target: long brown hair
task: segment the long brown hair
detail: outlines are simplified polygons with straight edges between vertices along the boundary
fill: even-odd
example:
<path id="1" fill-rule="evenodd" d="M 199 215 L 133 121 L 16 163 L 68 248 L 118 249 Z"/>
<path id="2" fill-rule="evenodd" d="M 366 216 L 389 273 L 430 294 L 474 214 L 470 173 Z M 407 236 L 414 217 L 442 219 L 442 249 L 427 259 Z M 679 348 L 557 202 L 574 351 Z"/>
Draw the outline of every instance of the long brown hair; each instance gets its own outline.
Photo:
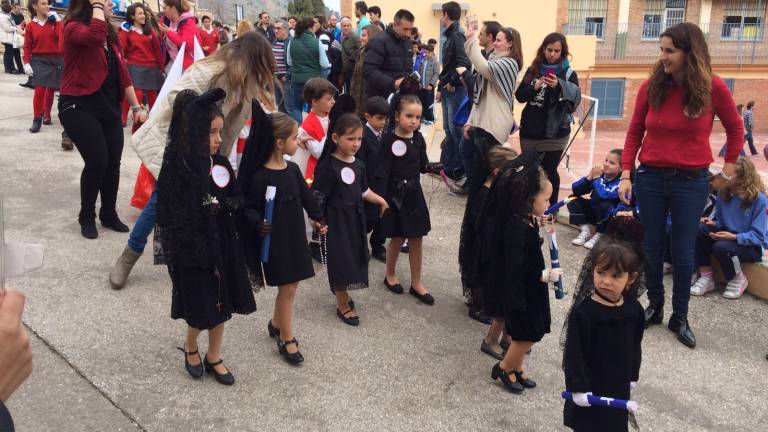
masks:
<path id="1" fill-rule="evenodd" d="M 275 90 L 273 73 L 275 66 L 275 62 L 271 46 L 267 39 L 255 32 L 248 32 L 233 41 L 224 45 L 213 55 L 199 61 L 200 63 L 213 62 L 220 63 L 225 66 L 211 78 L 210 87 L 223 87 L 227 93 L 227 100 L 249 96 L 255 96 L 267 107 L 274 108 L 275 104 L 274 99 Z M 258 89 L 256 95 L 251 94 L 254 89 Z"/>
<path id="2" fill-rule="evenodd" d="M 537 50 L 536 56 L 523 79 L 524 83 L 539 78 L 541 66 L 546 63 L 545 50 L 548 45 L 560 42 L 561 46 L 561 55 L 559 61 L 561 63 L 570 57 L 566 36 L 557 32 L 553 32 L 546 36 Z"/>
<path id="3" fill-rule="evenodd" d="M 523 67 L 523 55 L 521 41 L 521 36 L 519 32 L 515 29 L 511 27 L 507 27 L 505 28 L 501 28 L 499 32 L 503 33 L 508 41 L 511 45 L 509 52 L 509 57 L 513 59 L 517 64 L 518 70 Z"/>
<path id="4" fill-rule="evenodd" d="M 675 47 L 685 52 L 685 59 L 684 74 L 682 85 L 685 91 L 684 99 L 685 113 L 690 117 L 696 117 L 700 115 L 711 106 L 712 74 L 711 59 L 705 37 L 700 28 L 692 23 L 685 22 L 672 26 L 661 34 L 660 38 L 669 37 Z M 665 100 L 668 91 L 674 83 L 665 72 L 661 59 L 654 64 L 649 81 L 648 92 L 648 98 L 650 106 L 658 110 Z"/>
<path id="5" fill-rule="evenodd" d="M 93 16 L 93 9 L 89 0 L 70 0 L 64 20 L 65 21 L 70 20 L 79 21 L 85 24 L 89 24 Z M 119 44 L 118 37 L 113 25 L 109 24 L 109 19 L 105 18 L 105 22 L 107 26 L 107 40 L 112 44 Z"/>
<path id="6" fill-rule="evenodd" d="M 720 193 L 721 197 L 726 201 L 730 201 L 733 196 L 738 196 L 742 201 L 743 208 L 749 208 L 755 201 L 760 193 L 765 193 L 765 187 L 760 175 L 751 160 L 741 157 L 736 163 L 734 177 Z"/>
<path id="7" fill-rule="evenodd" d="M 126 8 L 126 22 L 132 26 L 136 24 L 133 18 L 133 16 L 139 8 L 143 10 L 145 14 L 145 23 L 143 27 L 141 27 L 142 31 L 146 34 L 151 34 L 153 27 L 152 23 L 153 19 L 153 15 L 152 11 L 147 9 L 142 3 L 137 2 L 132 4 Z"/>

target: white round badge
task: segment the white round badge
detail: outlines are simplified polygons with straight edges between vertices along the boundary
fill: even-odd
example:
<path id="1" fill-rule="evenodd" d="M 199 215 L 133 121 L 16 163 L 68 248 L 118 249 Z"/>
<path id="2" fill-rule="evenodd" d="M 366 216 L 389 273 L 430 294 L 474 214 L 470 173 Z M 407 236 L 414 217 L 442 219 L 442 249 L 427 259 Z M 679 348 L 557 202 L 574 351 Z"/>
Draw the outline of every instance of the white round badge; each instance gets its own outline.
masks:
<path id="1" fill-rule="evenodd" d="M 401 140 L 396 140 L 398 141 L 394 141 L 391 148 L 392 152 L 395 156 L 401 157 L 405 154 L 407 150 L 407 146 L 405 142 Z"/>
<path id="2" fill-rule="evenodd" d="M 230 181 L 230 174 L 228 170 L 224 166 L 220 165 L 214 165 L 211 171 L 211 174 L 214 182 L 218 187 L 223 188 L 227 187 Z"/>
<path id="3" fill-rule="evenodd" d="M 354 170 L 348 167 L 344 167 L 341 171 L 341 178 L 344 183 L 348 185 L 352 185 L 355 181 L 356 177 Z"/>

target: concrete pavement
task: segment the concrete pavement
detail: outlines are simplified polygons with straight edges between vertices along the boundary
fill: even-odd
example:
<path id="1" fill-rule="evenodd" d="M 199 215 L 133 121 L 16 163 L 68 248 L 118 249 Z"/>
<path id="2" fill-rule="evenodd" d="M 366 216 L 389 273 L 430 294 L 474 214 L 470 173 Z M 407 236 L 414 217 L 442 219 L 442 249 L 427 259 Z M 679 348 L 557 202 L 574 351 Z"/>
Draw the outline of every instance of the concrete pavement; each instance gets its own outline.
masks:
<path id="1" fill-rule="evenodd" d="M 385 268 L 378 261 L 370 264 L 370 288 L 353 294 L 363 323 L 356 329 L 339 322 L 322 273 L 300 285 L 295 311 L 296 333 L 307 361 L 299 369 L 283 363 L 265 331 L 277 290 L 266 288 L 256 295 L 259 311 L 247 317 L 237 316 L 227 324 L 223 354 L 238 383 L 227 389 L 208 377 L 194 382 L 183 369 L 183 355 L 174 348 L 183 344 L 184 324 L 170 320 L 170 282 L 165 268 L 152 265 L 149 253 L 141 259 L 123 292 L 109 290 L 106 276 L 128 236 L 101 229 L 98 241 L 81 238 L 76 220 L 79 204 L 79 173 L 83 164 L 77 152 L 61 152 L 59 119 L 35 136 L 27 132 L 31 119 L 31 91 L 17 86 L 21 78 L 0 74 L 0 190 L 6 197 L 8 238 L 45 244 L 46 262 L 44 269 L 7 282 L 27 295 L 24 322 L 34 333 L 35 372 L 8 403 L 21 431 L 325 431 L 348 430 L 383 431 L 563 431 L 560 393 L 564 386 L 559 343 L 561 326 L 570 301 L 552 301 L 553 331 L 534 347 L 525 367 L 540 386 L 517 397 L 489 379 L 494 360 L 478 351 L 486 327 L 467 318 L 462 298 L 456 261 L 459 228 L 465 200 L 447 195 L 445 187 L 436 178 L 424 177 L 423 184 L 432 215 L 433 230 L 425 241 L 424 281 L 438 300 L 433 307 L 421 305 L 412 296 L 391 294 L 380 283 Z M 637 420 L 644 431 L 763 431 L 768 420 L 767 304 L 748 295 L 735 302 L 713 295 L 691 300 L 690 320 L 700 346 L 695 350 L 686 349 L 661 325 L 646 331 L 640 383 L 633 396 L 642 407 Z M 126 140 L 121 176 L 119 213 L 131 226 L 138 212 L 128 206 L 139 162 Z M 576 233 L 568 227 L 559 227 L 567 286 L 572 288 L 586 251 L 568 244 Z M 407 262 L 402 259 L 398 269 L 404 283 L 408 283 Z M 205 354 L 206 339 L 200 338 L 201 352 Z"/>

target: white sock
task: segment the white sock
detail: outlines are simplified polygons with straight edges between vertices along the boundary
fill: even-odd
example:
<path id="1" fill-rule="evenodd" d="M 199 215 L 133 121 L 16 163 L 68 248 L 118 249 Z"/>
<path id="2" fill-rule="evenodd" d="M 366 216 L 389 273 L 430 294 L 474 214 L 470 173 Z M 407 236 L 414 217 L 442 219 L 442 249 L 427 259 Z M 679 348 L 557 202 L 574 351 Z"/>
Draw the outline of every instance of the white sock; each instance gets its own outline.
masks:
<path id="1" fill-rule="evenodd" d="M 580 226 L 580 229 L 582 233 L 591 233 L 591 231 L 590 226 L 585 224 Z"/>

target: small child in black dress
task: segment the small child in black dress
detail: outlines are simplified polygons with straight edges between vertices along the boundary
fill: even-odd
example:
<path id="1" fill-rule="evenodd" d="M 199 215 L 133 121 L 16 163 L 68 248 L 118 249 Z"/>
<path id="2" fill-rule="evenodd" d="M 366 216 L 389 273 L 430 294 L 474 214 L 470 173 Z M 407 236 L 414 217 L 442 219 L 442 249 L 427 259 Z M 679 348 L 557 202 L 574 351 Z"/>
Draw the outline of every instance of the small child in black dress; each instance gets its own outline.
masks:
<path id="1" fill-rule="evenodd" d="M 638 301 L 642 288 L 642 275 L 643 263 L 642 250 L 643 226 L 635 219 L 621 216 L 611 221 L 606 232 L 586 259 L 579 280 L 571 309 L 564 328 L 561 344 L 564 349 L 563 360 L 566 390 L 572 392 L 574 398 L 565 402 L 564 413 L 564 424 L 576 431 L 603 431 L 620 432 L 628 430 L 628 411 L 608 407 L 590 406 L 587 395 L 629 400 L 631 391 L 638 381 L 641 362 L 641 343 L 645 326 L 643 309 Z"/>
<path id="2" fill-rule="evenodd" d="M 262 264 L 259 259 L 262 243 L 267 235 L 271 236 L 267 262 L 263 262 L 263 275 L 268 285 L 278 287 L 273 316 L 268 325 L 269 336 L 276 338 L 279 351 L 286 361 L 295 365 L 303 362 L 304 358 L 298 349 L 299 345 L 293 333 L 292 307 L 299 281 L 311 278 L 315 274 L 305 233 L 304 209 L 306 210 L 315 230 L 324 235 L 328 231 L 322 222 L 323 216 L 299 168 L 295 163 L 286 161 L 284 157 L 293 155 L 297 148 L 298 125 L 291 117 L 282 113 L 265 114 L 257 101 L 253 105 L 253 122 L 241 163 L 238 180 L 246 196 L 246 220 L 251 229 L 247 241 L 248 261 L 253 273 L 262 275 Z M 266 191 L 268 186 L 277 187 L 274 199 L 273 223 L 269 224 L 265 219 Z"/>
<path id="3" fill-rule="evenodd" d="M 390 239 L 387 248 L 386 273 L 384 284 L 392 292 L 399 294 L 404 292 L 396 273 L 396 264 L 404 242 L 407 238 L 410 250 L 409 258 L 411 273 L 411 286 L 409 292 L 424 303 L 430 305 L 434 304 L 434 299 L 422 282 L 422 248 L 423 238 L 431 229 L 429 212 L 420 183 L 420 174 L 425 173 L 428 162 L 424 138 L 418 130 L 421 121 L 422 107 L 419 98 L 414 95 L 397 95 L 393 100 L 395 125 L 394 131 L 386 133 L 383 138 L 373 187 L 375 191 L 385 197 L 391 210 L 382 217 L 380 226 L 383 236 Z"/>
<path id="4" fill-rule="evenodd" d="M 335 294 L 337 303 L 336 315 L 345 323 L 354 326 L 359 325 L 359 319 L 348 291 L 368 287 L 368 263 L 369 259 L 366 241 L 366 224 L 363 206 L 364 201 L 380 207 L 379 216 L 389 207 L 383 198 L 369 189 L 365 164 L 355 157 L 361 146 L 363 127 L 356 114 L 346 113 L 335 120 L 330 142 L 326 146 L 315 170 L 315 176 L 312 188 L 319 202 L 329 229 L 326 239 L 326 263 L 331 291 Z"/>
<path id="5" fill-rule="evenodd" d="M 185 368 L 195 378 L 201 378 L 204 372 L 213 373 L 219 384 L 234 385 L 234 377 L 224 365 L 220 355 L 224 332 L 224 323 L 230 319 L 232 313 L 248 314 L 256 310 L 251 281 L 245 261 L 244 251 L 237 228 L 237 217 L 244 206 L 244 199 L 238 187 L 228 159 L 218 154 L 223 126 L 223 114 L 216 103 L 224 98 L 224 90 L 213 89 L 200 96 L 191 90 L 182 91 L 175 98 L 169 132 L 169 143 L 164 155 L 161 174 L 158 179 L 158 193 L 156 238 L 160 246 L 156 252 L 158 260 L 167 264 L 172 283 L 172 318 L 185 320 L 188 325 L 185 346 L 179 349 L 185 352 Z M 197 342 L 198 336 L 204 330 L 208 330 L 209 344 L 205 360 L 200 358 Z"/>
<path id="6" fill-rule="evenodd" d="M 541 248 L 543 242 L 539 230 L 539 220 L 543 219 L 553 188 L 539 164 L 539 157 L 536 151 L 528 150 L 515 159 L 506 163 L 503 169 L 494 181 L 478 222 L 479 226 L 485 227 L 481 260 L 486 264 L 484 271 L 489 272 L 485 301 L 494 316 L 504 319 L 506 330 L 512 340 L 502 360 L 493 367 L 491 376 L 494 380 L 500 379 L 506 388 L 513 393 L 520 393 L 526 388 L 533 388 L 537 384 L 527 377 L 523 370 L 523 363 L 526 352 L 550 330 L 551 321 L 547 283 L 556 281 L 562 274 L 561 270 L 546 268 Z"/>

